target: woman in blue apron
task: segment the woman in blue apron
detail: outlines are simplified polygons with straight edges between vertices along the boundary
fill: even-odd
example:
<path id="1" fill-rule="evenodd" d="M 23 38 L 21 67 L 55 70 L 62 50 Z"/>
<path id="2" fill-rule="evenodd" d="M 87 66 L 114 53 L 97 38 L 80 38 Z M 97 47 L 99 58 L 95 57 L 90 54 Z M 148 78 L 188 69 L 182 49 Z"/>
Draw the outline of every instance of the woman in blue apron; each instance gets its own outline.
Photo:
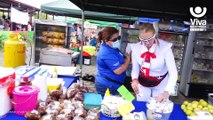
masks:
<path id="1" fill-rule="evenodd" d="M 98 71 L 96 75 L 95 85 L 96 87 L 97 92 L 103 96 L 104 96 L 106 89 L 109 88 L 112 95 L 118 95 L 117 89 L 124 83 L 126 76 L 126 70 L 130 62 L 130 57 L 128 54 L 124 55 L 121 53 L 120 52 L 117 47 L 118 46 L 117 44 L 119 36 L 119 32 L 116 28 L 112 27 L 106 27 L 98 33 L 98 41 L 102 43 L 99 50 L 97 57 L 97 67 Z"/>

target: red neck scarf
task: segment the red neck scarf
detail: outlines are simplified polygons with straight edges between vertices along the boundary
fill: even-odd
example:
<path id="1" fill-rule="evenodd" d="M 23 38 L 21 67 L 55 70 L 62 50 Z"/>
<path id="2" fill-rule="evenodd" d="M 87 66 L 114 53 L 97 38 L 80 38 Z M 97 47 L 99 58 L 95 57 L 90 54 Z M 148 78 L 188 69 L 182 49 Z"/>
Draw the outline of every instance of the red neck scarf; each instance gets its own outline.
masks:
<path id="1" fill-rule="evenodd" d="M 144 62 L 149 63 L 150 63 L 152 57 L 153 60 L 154 58 L 155 60 L 156 56 L 154 52 L 153 53 L 149 51 L 148 51 L 146 52 L 145 52 L 141 54 L 141 58 L 145 59 L 144 60 Z M 142 74 L 146 77 L 149 77 L 150 72 L 150 68 L 142 67 L 142 71 L 145 72 L 140 74 Z"/>

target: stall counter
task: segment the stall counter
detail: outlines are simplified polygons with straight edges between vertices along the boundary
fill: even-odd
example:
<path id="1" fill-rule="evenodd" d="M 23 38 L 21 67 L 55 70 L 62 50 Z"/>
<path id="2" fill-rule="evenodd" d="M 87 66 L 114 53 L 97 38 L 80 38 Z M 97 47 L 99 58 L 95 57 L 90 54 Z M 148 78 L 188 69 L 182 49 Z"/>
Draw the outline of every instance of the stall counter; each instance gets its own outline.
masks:
<path id="1" fill-rule="evenodd" d="M 59 76 L 59 78 L 62 78 L 64 82 L 64 85 L 63 86 L 67 88 L 68 88 L 75 82 L 77 82 L 78 78 L 79 77 L 73 76 Z M 11 111 L 9 113 L 3 116 L 0 116 L 0 120 L 27 120 L 25 117 L 21 116 L 19 116 L 15 114 Z"/>
<path id="2" fill-rule="evenodd" d="M 179 104 L 175 104 L 172 112 L 170 116 L 170 119 L 168 120 L 187 120 L 187 116 L 185 114 L 181 109 L 181 105 Z M 146 113 L 146 108 L 147 110 L 146 106 L 146 102 L 134 101 L 132 102 L 135 108 L 135 110 L 131 112 L 140 112 L 142 111 Z M 114 120 L 114 119 L 107 117 L 102 114 L 100 114 L 100 120 Z M 122 118 L 117 118 L 119 119 L 115 119 L 118 120 L 122 120 Z"/>

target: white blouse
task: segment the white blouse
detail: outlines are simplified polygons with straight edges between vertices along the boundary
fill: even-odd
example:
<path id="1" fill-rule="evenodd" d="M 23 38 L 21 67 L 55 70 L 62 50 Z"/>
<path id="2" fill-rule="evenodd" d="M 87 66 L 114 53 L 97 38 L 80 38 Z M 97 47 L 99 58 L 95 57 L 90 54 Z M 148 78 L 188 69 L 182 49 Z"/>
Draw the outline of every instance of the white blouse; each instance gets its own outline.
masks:
<path id="1" fill-rule="evenodd" d="M 159 76 L 164 75 L 168 70 L 168 76 L 169 74 L 168 80 L 169 78 L 167 85 L 165 89 L 165 91 L 169 92 L 170 94 L 174 92 L 174 88 L 176 84 L 177 78 L 178 75 L 176 66 L 173 53 L 171 47 L 172 47 L 172 43 L 159 39 L 158 38 L 159 44 L 160 45 L 154 44 L 153 44 L 149 51 L 152 53 L 154 52 L 156 56 L 156 58 L 150 60 L 150 76 Z M 132 55 L 132 70 L 131 75 L 132 79 L 137 79 L 139 76 L 139 72 L 141 68 L 141 65 L 144 60 L 144 58 L 141 58 L 141 54 L 148 51 L 147 47 L 139 42 L 139 43 L 131 45 Z"/>

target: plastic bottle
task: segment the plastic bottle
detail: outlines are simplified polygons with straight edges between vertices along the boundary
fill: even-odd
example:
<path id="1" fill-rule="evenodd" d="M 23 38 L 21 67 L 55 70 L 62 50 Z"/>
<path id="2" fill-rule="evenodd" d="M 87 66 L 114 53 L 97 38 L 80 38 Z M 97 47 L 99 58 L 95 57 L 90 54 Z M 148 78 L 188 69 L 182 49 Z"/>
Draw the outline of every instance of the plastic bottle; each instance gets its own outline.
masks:
<path id="1" fill-rule="evenodd" d="M 57 69 L 55 67 L 52 74 L 52 78 L 58 78 Z"/>
<path id="2" fill-rule="evenodd" d="M 32 82 L 27 78 L 29 77 L 23 77 L 23 78 L 22 82 L 21 80 L 19 86 L 31 86 L 32 84 Z"/>

